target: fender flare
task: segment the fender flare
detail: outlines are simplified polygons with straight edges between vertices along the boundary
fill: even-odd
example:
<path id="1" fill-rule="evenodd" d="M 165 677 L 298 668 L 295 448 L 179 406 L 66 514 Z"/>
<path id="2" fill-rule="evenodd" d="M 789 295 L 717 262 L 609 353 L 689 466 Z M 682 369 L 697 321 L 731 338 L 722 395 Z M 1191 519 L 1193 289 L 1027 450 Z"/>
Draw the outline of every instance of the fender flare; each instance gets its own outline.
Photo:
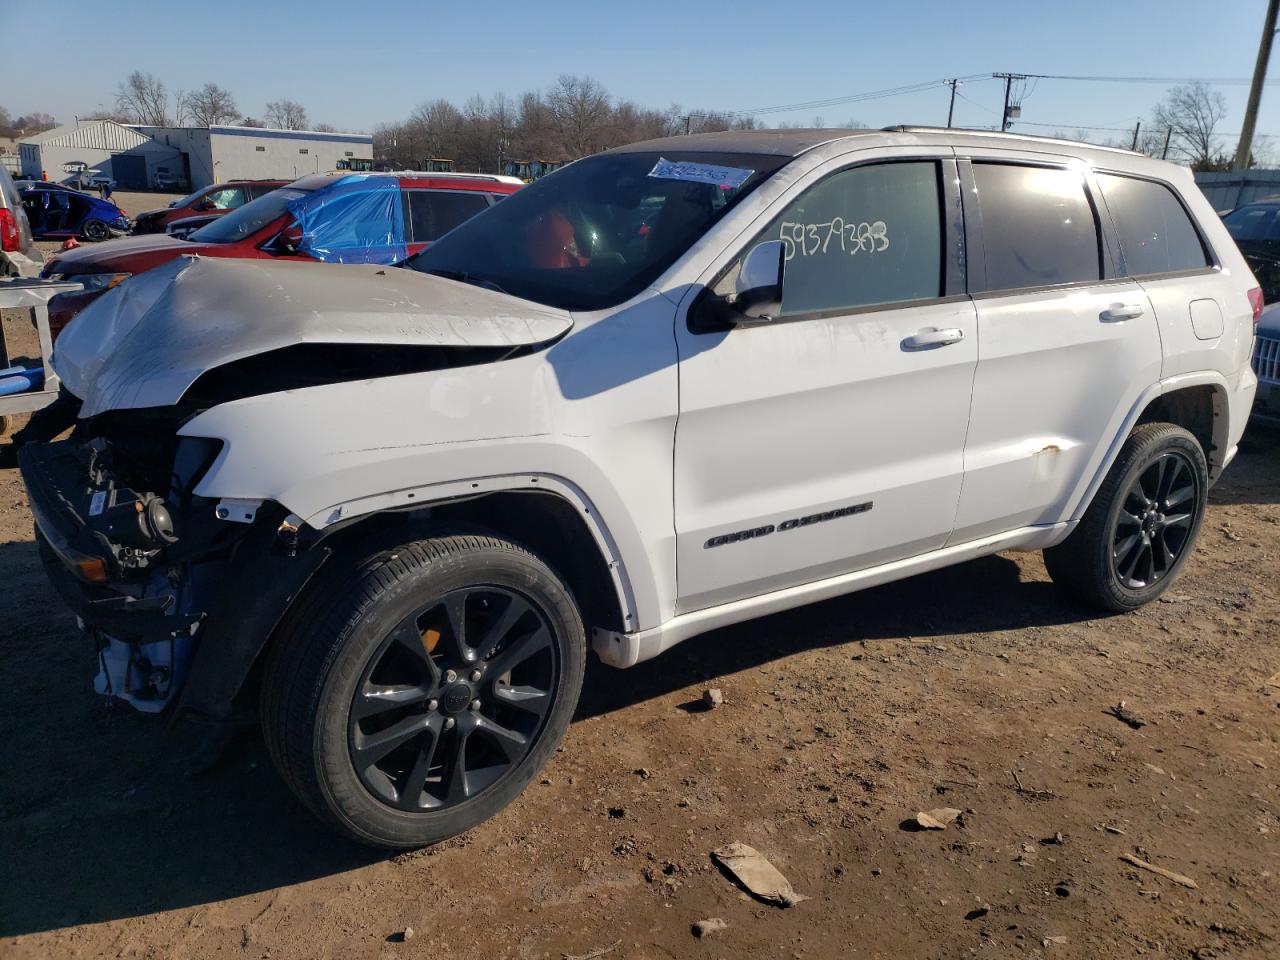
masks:
<path id="1" fill-rule="evenodd" d="M 1215 389 L 1215 412 L 1213 438 L 1214 453 L 1221 458 L 1217 463 L 1214 456 L 1208 457 L 1211 483 L 1225 466 L 1228 455 L 1226 440 L 1229 433 L 1229 417 L 1216 411 L 1220 402 L 1225 403 L 1230 387 L 1226 377 L 1218 370 L 1202 370 L 1167 377 L 1151 385 L 1138 395 L 1113 438 L 1097 469 L 1076 501 L 1067 519 L 1073 524 L 1079 520 L 1088 508 L 1127 439 L 1144 411 L 1160 396 L 1190 387 L 1209 386 Z"/>
<path id="2" fill-rule="evenodd" d="M 556 496 L 574 508 L 586 525 L 608 569 L 625 627 L 633 631 L 639 622 L 637 606 L 632 581 L 617 543 L 600 512 L 583 489 L 566 478 L 547 473 L 529 472 L 466 479 L 426 485 L 366 496 L 323 508 L 302 521 L 324 537 L 326 530 L 340 524 L 344 526 L 355 520 L 384 512 L 426 508 L 500 492 L 538 492 Z"/>

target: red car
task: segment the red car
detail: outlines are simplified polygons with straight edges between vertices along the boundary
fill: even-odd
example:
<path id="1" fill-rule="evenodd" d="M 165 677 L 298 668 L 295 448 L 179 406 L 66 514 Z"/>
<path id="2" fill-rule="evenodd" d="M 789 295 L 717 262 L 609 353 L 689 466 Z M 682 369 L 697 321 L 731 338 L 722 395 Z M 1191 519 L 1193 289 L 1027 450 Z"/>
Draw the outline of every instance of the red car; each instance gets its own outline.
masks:
<path id="1" fill-rule="evenodd" d="M 85 291 L 55 296 L 49 303 L 50 328 L 55 337 L 76 314 L 101 294 L 132 276 L 184 255 L 243 258 L 270 258 L 343 263 L 396 263 L 424 249 L 428 244 L 524 185 L 512 177 L 465 174 L 313 174 L 257 198 L 181 239 L 163 234 L 129 237 L 97 245 L 59 252 L 44 268 L 42 277 L 82 282 Z"/>
<path id="2" fill-rule="evenodd" d="M 167 225 L 176 220 L 197 216 L 213 218 L 234 210 L 277 188 L 287 185 L 290 181 L 280 180 L 235 180 L 206 187 L 196 191 L 164 208 L 143 212 L 135 217 L 132 234 L 165 233 Z"/>

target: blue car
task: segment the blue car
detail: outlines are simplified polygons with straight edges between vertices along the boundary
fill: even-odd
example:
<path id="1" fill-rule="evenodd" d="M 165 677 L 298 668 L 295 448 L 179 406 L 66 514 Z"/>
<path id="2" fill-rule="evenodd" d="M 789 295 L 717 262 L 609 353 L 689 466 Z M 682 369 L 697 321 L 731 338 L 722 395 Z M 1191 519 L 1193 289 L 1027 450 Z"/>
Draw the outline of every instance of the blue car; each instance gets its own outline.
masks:
<path id="1" fill-rule="evenodd" d="M 130 225 L 127 215 L 116 205 L 88 194 L 43 183 L 34 184 L 19 191 L 35 238 L 44 239 L 62 239 L 76 237 L 89 241 L 99 241 L 128 233 Z"/>

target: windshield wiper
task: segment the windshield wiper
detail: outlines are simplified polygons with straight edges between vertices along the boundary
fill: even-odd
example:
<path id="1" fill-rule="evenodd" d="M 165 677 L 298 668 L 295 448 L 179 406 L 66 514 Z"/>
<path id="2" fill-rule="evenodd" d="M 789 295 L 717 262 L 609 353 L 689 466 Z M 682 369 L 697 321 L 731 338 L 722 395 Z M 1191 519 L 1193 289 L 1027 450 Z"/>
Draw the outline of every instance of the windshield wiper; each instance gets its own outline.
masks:
<path id="1" fill-rule="evenodd" d="M 429 274 L 493 290 L 506 295 L 507 291 L 491 279 L 481 277 L 467 272 L 440 269 L 424 271 Z"/>

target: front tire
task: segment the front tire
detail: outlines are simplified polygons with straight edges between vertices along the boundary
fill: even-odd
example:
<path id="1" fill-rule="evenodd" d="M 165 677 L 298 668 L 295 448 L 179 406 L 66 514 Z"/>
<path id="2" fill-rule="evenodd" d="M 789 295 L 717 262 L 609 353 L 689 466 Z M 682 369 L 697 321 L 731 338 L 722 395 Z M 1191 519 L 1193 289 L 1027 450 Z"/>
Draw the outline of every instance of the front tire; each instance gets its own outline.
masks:
<path id="1" fill-rule="evenodd" d="M 489 818 L 517 796 L 544 765 L 567 728 L 580 693 L 586 657 L 584 627 L 569 589 L 545 563 L 517 544 L 489 537 L 459 536 L 413 542 L 378 554 L 326 581 L 290 616 L 269 655 L 264 675 L 261 711 L 264 736 L 273 762 L 293 791 L 318 816 L 357 841 L 388 848 L 415 848 L 454 836 Z"/>
<path id="2" fill-rule="evenodd" d="M 1177 425 L 1152 422 L 1135 427 L 1076 529 L 1061 543 L 1044 551 L 1045 564 L 1053 581 L 1084 603 L 1112 612 L 1127 612 L 1146 604 L 1163 593 L 1174 580 L 1193 549 L 1207 507 L 1208 473 L 1204 452 L 1195 437 Z"/>

